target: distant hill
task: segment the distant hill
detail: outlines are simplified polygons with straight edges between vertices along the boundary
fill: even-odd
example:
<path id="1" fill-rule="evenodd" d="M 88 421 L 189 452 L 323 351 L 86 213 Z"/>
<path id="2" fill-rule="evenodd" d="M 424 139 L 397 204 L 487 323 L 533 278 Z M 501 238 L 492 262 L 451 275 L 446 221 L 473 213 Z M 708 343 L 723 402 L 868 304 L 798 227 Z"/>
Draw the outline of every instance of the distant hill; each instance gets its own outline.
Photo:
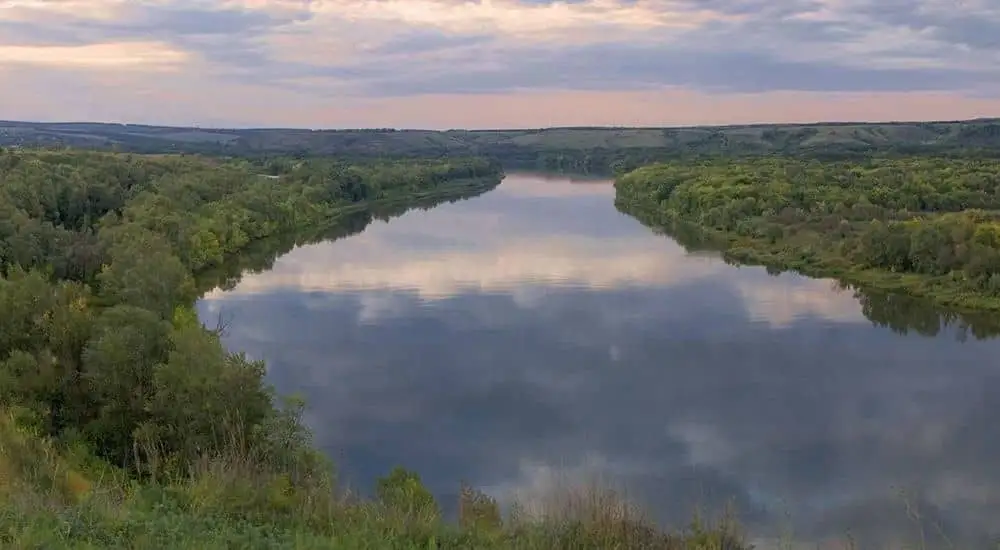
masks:
<path id="1" fill-rule="evenodd" d="M 983 155 L 1000 157 L 1000 119 L 979 119 L 964 121 L 860 123 L 773 124 L 662 128 L 604 128 L 600 127 L 437 131 L 381 129 L 341 130 L 267 129 L 212 129 L 100 123 L 45 123 L 0 121 L 0 146 L 69 146 L 151 153 L 178 152 L 221 154 L 237 156 L 283 155 L 330 155 L 350 157 L 427 157 L 479 155 L 491 156 L 511 166 L 600 172 L 627 168 L 655 160 L 720 155 L 747 156 L 774 154 L 839 158 L 875 154 L 914 154 Z"/>

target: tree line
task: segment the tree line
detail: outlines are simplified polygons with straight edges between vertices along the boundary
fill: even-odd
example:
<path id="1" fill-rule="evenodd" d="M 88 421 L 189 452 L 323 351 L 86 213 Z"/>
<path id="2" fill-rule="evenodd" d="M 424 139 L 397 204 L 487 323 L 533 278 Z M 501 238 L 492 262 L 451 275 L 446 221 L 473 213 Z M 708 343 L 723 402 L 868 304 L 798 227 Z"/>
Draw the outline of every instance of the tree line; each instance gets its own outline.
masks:
<path id="1" fill-rule="evenodd" d="M 297 156 L 303 158 L 345 155 L 351 158 L 451 158 L 477 156 L 492 158 L 509 167 L 607 175 L 617 175 L 653 162 L 686 161 L 723 157 L 740 158 L 774 155 L 829 161 L 865 160 L 871 157 L 946 156 L 957 158 L 998 158 L 1000 154 L 1000 119 L 982 119 L 965 121 L 923 122 L 787 124 L 667 128 L 618 128 L 598 127 L 436 131 L 384 129 L 324 130 L 288 129 L 211 129 L 87 123 L 63 124 L 0 122 L 0 143 L 21 145 L 56 144 L 143 153 L 190 153 L 254 158 L 263 155 Z"/>
<path id="2" fill-rule="evenodd" d="M 224 350 L 216 333 L 203 328 L 191 306 L 200 291 L 198 275 L 224 268 L 226 260 L 256 242 L 325 225 L 345 216 L 371 215 L 370 205 L 487 189 L 499 182 L 501 171 L 497 164 L 479 159 L 347 163 L 343 161 L 280 159 L 254 161 L 167 155 L 149 156 L 63 150 L 0 150 L 0 312 L 0 403 L 9 410 L 18 410 L 23 424 L 143 476 L 183 473 L 200 457 L 220 452 L 236 442 L 265 463 L 286 471 L 318 462 L 292 409 L 284 409 L 262 380 L 264 364 Z"/>

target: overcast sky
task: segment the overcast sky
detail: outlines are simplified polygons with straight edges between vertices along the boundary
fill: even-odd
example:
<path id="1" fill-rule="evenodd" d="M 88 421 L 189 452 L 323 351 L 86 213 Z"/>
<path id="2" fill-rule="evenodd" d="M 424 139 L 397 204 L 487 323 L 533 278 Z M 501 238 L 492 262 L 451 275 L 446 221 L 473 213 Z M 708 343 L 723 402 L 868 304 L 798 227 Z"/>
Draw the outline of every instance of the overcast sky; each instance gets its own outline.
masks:
<path id="1" fill-rule="evenodd" d="M 85 120 L 240 126 L 357 127 L 387 126 L 436 128 L 571 125 L 664 125 L 778 121 L 944 119 L 1000 116 L 1000 0 L 61 0 L 0 0 L 0 119 Z"/>

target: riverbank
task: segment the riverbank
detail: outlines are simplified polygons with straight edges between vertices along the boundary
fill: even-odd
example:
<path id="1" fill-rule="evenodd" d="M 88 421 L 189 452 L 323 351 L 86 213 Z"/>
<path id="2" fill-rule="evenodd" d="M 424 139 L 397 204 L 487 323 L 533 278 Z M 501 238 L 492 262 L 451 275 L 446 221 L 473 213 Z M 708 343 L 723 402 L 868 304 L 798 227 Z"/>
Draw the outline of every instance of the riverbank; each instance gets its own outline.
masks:
<path id="1" fill-rule="evenodd" d="M 520 514 L 515 507 L 503 512 L 492 498 L 465 486 L 461 491 L 458 522 L 445 521 L 439 507 L 415 473 L 398 469 L 377 480 L 377 498 L 363 501 L 336 490 L 328 475 L 301 481 L 293 472 L 277 473 L 261 469 L 255 457 L 235 452 L 198 461 L 187 476 L 143 481 L 25 429 L 11 413 L 0 414 L 0 503 L 0 543 L 4 548 L 117 549 L 220 549 L 275 550 L 449 549 L 600 550 L 607 548 L 672 550 L 748 550 L 733 522 L 696 523 L 668 535 L 645 521 L 643 515 L 612 490 L 594 486 L 552 495 L 551 505 L 534 515 Z"/>
<path id="2" fill-rule="evenodd" d="M 492 499 L 467 487 L 462 491 L 459 522 L 448 522 L 416 474 L 399 468 L 378 480 L 375 499 L 360 500 L 339 490 L 333 466 L 317 452 L 301 419 L 303 404 L 278 397 L 264 381 L 265 363 L 223 349 L 218 332 L 203 327 L 189 306 L 206 286 L 232 280 L 226 263 L 260 245 L 266 257 L 276 253 L 267 240 L 284 247 L 325 233 L 319 228 L 346 223 L 345 231 L 360 230 L 372 220 L 489 190 L 503 177 L 499 165 L 480 159 L 349 163 L 323 159 L 266 161 L 269 178 L 259 177 L 261 166 L 238 160 L 162 155 L 145 157 L 90 151 L 0 151 L 0 299 L 5 317 L 0 329 L 0 545 L 7 548 L 632 548 L 742 548 L 728 528 L 701 528 L 671 535 L 650 524 L 623 501 L 601 491 L 575 498 L 539 517 L 524 517 L 514 510 L 504 513 Z"/>
<path id="3" fill-rule="evenodd" d="M 1000 311 L 1000 240 L 996 239 L 1000 201 L 997 185 L 1000 169 L 990 164 L 950 159 L 914 158 L 872 160 L 862 163 L 824 163 L 787 159 L 756 159 L 653 165 L 630 172 L 616 180 L 616 207 L 645 224 L 671 234 L 686 233 L 690 239 L 719 250 L 729 262 L 800 272 L 808 276 L 833 278 L 858 286 L 922 297 L 942 306 L 981 311 Z"/>

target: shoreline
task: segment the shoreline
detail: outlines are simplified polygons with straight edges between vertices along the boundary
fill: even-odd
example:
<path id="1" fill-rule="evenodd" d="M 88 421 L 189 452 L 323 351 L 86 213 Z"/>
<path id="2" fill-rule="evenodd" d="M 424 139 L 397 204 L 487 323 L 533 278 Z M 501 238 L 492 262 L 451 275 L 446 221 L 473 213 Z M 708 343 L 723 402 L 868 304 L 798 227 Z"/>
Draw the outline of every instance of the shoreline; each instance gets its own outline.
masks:
<path id="1" fill-rule="evenodd" d="M 916 262 L 914 251 L 908 259 L 904 252 L 921 230 L 934 231 L 952 238 L 940 225 L 959 219 L 974 230 L 990 227 L 999 210 L 972 208 L 953 210 L 881 210 L 881 215 L 823 210 L 837 208 L 836 200 L 864 202 L 867 189 L 860 183 L 846 189 L 836 183 L 851 167 L 829 166 L 830 174 L 819 172 L 809 177 L 828 178 L 797 184 L 771 177 L 783 170 L 815 168 L 784 159 L 769 164 L 766 160 L 698 165 L 655 164 L 624 174 L 615 180 L 615 207 L 644 225 L 666 233 L 685 246 L 683 239 L 674 237 L 684 231 L 696 246 L 717 250 L 726 261 L 734 264 L 763 266 L 773 270 L 792 271 L 812 278 L 831 278 L 853 286 L 874 291 L 905 294 L 933 305 L 970 313 L 1000 311 L 1000 295 L 983 286 L 985 276 L 967 271 L 979 256 L 978 242 L 967 237 L 943 244 L 943 252 L 956 257 L 964 246 L 964 264 L 954 261 L 952 267 L 923 273 L 917 264 L 908 264 L 899 270 L 861 263 L 860 253 L 870 242 L 887 247 L 882 241 L 862 241 L 872 238 L 872 225 L 903 227 L 904 261 Z M 771 209 L 770 204 L 790 204 L 797 208 L 790 218 L 779 208 Z M 917 168 L 913 177 L 930 177 L 938 174 Z M 880 168 L 893 167 L 890 161 L 871 161 Z M 734 210 L 721 214 L 730 205 Z M 879 210 L 868 202 L 866 207 Z"/>
<path id="2" fill-rule="evenodd" d="M 897 273 L 868 268 L 839 265 L 845 263 L 847 259 L 827 257 L 821 257 L 817 260 L 804 259 L 799 262 L 787 262 L 780 258 L 781 253 L 797 249 L 770 245 L 760 241 L 702 226 L 690 220 L 680 219 L 673 221 L 673 226 L 660 223 L 649 223 L 638 217 L 635 210 L 620 206 L 622 212 L 634 217 L 649 228 L 662 231 L 673 239 L 677 223 L 699 232 L 721 246 L 706 247 L 718 252 L 725 261 L 738 265 L 762 267 L 795 273 L 815 279 L 828 278 L 866 290 L 901 294 L 927 301 L 929 305 L 943 307 L 959 313 L 975 313 L 1000 312 L 1000 297 L 987 297 L 976 294 L 968 289 L 937 286 L 950 279 L 946 276 L 935 277 L 914 273 Z"/>

